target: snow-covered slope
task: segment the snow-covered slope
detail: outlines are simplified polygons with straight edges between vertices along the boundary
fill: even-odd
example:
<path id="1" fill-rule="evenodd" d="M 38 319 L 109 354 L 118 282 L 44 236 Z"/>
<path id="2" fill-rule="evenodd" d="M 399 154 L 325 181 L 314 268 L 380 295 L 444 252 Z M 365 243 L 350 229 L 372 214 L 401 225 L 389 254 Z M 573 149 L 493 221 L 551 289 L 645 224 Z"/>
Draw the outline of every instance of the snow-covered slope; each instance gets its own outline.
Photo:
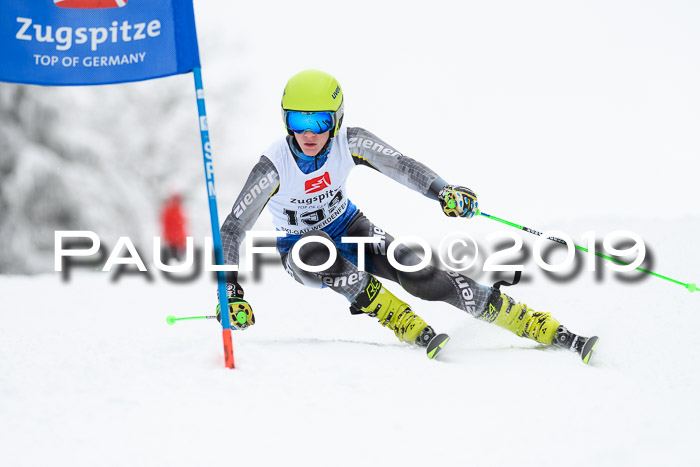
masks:
<path id="1" fill-rule="evenodd" d="M 700 456 L 694 446 L 699 407 L 700 374 L 696 358 L 700 320 L 699 296 L 655 277 L 634 285 L 623 284 L 608 276 L 599 284 L 585 271 L 567 284 L 555 284 L 544 278 L 529 261 L 526 270 L 531 282 L 507 290 L 536 309 L 550 311 L 573 330 L 602 337 L 596 360 L 587 367 L 572 353 L 548 350 L 471 318 L 449 306 L 412 299 L 396 285 L 389 286 L 435 327 L 453 336 L 440 361 L 427 360 L 423 351 L 397 342 L 392 333 L 366 316 L 350 316 L 345 300 L 327 290 L 301 289 L 278 265 L 264 266 L 261 281 L 246 280 L 246 293 L 256 313 L 257 325 L 233 335 L 237 369 L 224 370 L 219 324 L 202 320 L 166 325 L 164 317 L 211 314 L 215 298 L 213 283 L 207 277 L 186 285 L 173 286 L 156 272 L 152 284 L 142 276 L 122 276 L 115 285 L 110 274 L 77 273 L 65 284 L 55 275 L 3 278 L 0 317 L 0 434 L 3 465 L 141 466 L 240 465 L 366 465 L 449 464 L 537 466 L 552 462 L 575 466 L 698 465 Z M 698 253 L 686 248 L 693 238 L 684 225 L 639 223 L 656 255 L 656 271 L 687 280 L 697 276 Z M 674 239 L 655 246 L 656 240 L 670 237 Z"/>

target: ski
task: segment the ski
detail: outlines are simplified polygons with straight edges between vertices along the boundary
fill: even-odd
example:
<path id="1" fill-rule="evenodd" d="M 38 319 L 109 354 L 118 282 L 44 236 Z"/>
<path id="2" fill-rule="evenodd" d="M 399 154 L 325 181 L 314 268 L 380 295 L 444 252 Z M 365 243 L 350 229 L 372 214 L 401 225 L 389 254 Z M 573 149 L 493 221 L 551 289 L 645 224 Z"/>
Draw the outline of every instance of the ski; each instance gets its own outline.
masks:
<path id="1" fill-rule="evenodd" d="M 427 346 L 426 350 L 428 358 L 435 359 L 450 339 L 447 334 L 442 333 L 437 335 L 431 339 Z"/>
<path id="2" fill-rule="evenodd" d="M 552 342 L 553 346 L 560 348 L 568 349 L 579 354 L 584 364 L 589 364 L 591 358 L 599 340 L 598 336 L 586 337 L 575 334 L 569 331 L 563 326 L 559 326 Z"/>
<path id="3" fill-rule="evenodd" d="M 583 363 L 588 364 L 593 353 L 597 345 L 599 340 L 598 336 L 593 336 L 586 339 L 581 346 L 577 346 L 576 350 L 580 355 Z"/>

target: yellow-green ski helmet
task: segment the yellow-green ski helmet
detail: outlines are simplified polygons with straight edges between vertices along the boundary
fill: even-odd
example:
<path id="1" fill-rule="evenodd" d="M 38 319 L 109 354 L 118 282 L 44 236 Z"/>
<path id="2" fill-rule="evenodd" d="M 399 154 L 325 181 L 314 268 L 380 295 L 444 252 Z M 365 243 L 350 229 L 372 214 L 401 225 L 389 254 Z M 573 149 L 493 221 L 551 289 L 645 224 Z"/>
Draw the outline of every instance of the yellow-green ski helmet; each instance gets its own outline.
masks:
<path id="1" fill-rule="evenodd" d="M 290 128 L 288 117 L 290 111 L 305 112 L 328 112 L 332 120 L 330 137 L 335 137 L 342 123 L 343 115 L 343 94 L 339 83 L 334 77 L 322 71 L 310 69 L 298 73 L 290 78 L 285 87 L 281 103 L 283 120 L 289 134 L 293 136 L 293 132 Z"/>

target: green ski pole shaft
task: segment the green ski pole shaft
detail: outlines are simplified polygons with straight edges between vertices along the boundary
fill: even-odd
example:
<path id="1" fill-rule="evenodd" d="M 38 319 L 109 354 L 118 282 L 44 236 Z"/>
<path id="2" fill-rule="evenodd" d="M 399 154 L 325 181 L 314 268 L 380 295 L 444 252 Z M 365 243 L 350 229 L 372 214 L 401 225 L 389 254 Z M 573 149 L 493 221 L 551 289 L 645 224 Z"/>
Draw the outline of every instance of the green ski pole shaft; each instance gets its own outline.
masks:
<path id="1" fill-rule="evenodd" d="M 476 214 L 480 215 L 515 228 L 532 234 L 538 236 L 542 236 L 542 232 L 523 226 L 517 224 L 477 210 Z M 694 283 L 685 283 L 651 271 L 640 267 L 635 269 L 643 272 L 666 280 L 684 286 L 690 293 L 700 289 Z M 597 256 L 617 263 L 623 265 L 628 265 L 630 264 L 595 251 L 593 253 Z M 555 237 L 547 237 L 547 239 L 561 244 L 566 244 L 565 240 Z M 590 252 L 587 248 L 574 244 L 574 248 L 586 252 Z"/>
<path id="2" fill-rule="evenodd" d="M 183 320 L 204 319 L 216 319 L 216 315 L 206 316 L 199 316 L 185 317 L 177 318 L 172 315 L 170 315 L 166 317 L 166 321 L 168 325 L 173 325 L 178 321 Z"/>

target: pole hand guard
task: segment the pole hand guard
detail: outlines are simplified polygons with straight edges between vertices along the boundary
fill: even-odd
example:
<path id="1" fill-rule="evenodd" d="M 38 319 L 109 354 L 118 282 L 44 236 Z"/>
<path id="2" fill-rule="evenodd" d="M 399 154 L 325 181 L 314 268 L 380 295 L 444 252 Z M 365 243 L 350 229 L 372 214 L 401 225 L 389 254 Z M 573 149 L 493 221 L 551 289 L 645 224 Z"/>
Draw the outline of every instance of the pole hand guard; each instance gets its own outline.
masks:
<path id="1" fill-rule="evenodd" d="M 473 191 L 468 188 L 461 186 L 446 185 L 438 192 L 438 198 L 443 211 L 448 217 L 463 217 L 470 218 L 474 216 L 478 208 L 477 196 Z"/>
<path id="2" fill-rule="evenodd" d="M 237 283 L 227 282 L 226 287 L 228 302 L 229 319 L 232 327 L 239 330 L 243 330 L 255 324 L 255 318 L 251 307 L 249 303 L 243 299 L 243 288 Z M 216 319 L 221 323 L 220 306 L 218 303 L 216 309 Z"/>

